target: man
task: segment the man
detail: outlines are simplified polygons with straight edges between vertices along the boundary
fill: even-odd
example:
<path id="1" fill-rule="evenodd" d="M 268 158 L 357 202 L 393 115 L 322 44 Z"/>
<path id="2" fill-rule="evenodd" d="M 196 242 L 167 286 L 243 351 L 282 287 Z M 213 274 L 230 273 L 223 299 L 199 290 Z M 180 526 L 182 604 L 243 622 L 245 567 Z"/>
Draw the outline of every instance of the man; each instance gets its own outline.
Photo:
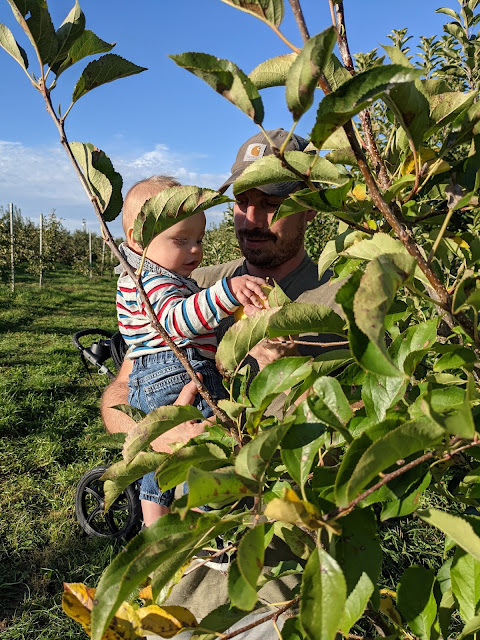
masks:
<path id="1" fill-rule="evenodd" d="M 304 246 L 304 236 L 307 223 L 316 215 L 313 211 L 301 212 L 279 220 L 269 227 L 277 206 L 292 192 L 303 186 L 301 182 L 271 184 L 248 190 L 238 196 L 234 205 L 234 220 L 236 236 L 244 258 L 221 265 L 216 265 L 197 269 L 192 275 L 202 287 L 208 287 L 221 278 L 245 274 L 274 279 L 291 300 L 314 303 L 335 307 L 334 297 L 339 286 L 329 286 L 327 273 L 319 282 L 317 266 L 307 255 Z M 224 602 L 228 592 L 225 573 L 209 569 L 205 566 L 189 574 L 173 590 L 169 604 L 185 604 L 199 619 Z M 126 432 L 133 425 L 129 417 L 110 407 L 127 402 L 127 384 L 132 362 L 125 360 L 116 379 L 106 390 L 102 399 L 102 417 L 109 432 Z M 225 191 L 247 166 L 259 158 L 272 153 L 270 146 L 261 132 L 248 140 L 240 149 L 232 169 L 232 174 L 219 190 Z M 151 443 L 155 450 L 170 452 L 170 443 L 185 442 L 202 431 L 201 424 L 177 426 Z M 256 347 L 255 357 L 261 367 L 283 355 L 274 343 L 265 348 L 261 346 Z M 289 584 L 270 583 L 270 592 L 265 592 L 263 598 L 268 602 L 280 602 L 289 598 Z M 304 151 L 308 141 L 294 134 L 286 146 L 286 151 Z M 273 143 L 280 149 L 288 133 L 280 129 L 267 132 Z M 261 637 L 267 639 L 266 630 L 263 624 L 259 629 Z M 308 346 L 307 353 L 317 352 L 314 347 Z M 254 640 L 254 632 L 250 630 L 248 638 Z M 327 336 L 322 336 L 322 341 L 328 341 Z"/>
<path id="2" fill-rule="evenodd" d="M 244 192 L 237 197 L 234 206 L 234 226 L 239 246 L 244 257 L 224 264 L 199 268 L 191 274 L 201 287 L 208 287 L 221 278 L 246 274 L 275 280 L 291 300 L 321 304 L 337 308 L 334 300 L 338 287 L 328 283 L 330 273 L 326 273 L 319 281 L 317 266 L 307 255 L 304 246 L 305 225 L 315 217 L 315 211 L 300 212 L 279 220 L 270 227 L 270 223 L 277 207 L 289 194 L 303 186 L 302 182 L 288 182 L 264 185 Z M 132 424 L 128 416 L 110 408 L 118 404 L 127 403 L 127 392 L 128 379 L 131 369 L 131 361 L 124 361 L 116 379 L 106 390 L 102 399 L 101 410 L 107 430 L 111 433 L 128 431 Z M 258 159 L 271 154 L 271 148 L 262 132 L 245 141 L 240 148 L 230 177 L 219 189 L 223 192 L 236 180 L 245 168 Z M 258 348 L 255 353 L 261 367 L 279 357 L 279 351 L 271 344 L 266 348 Z M 169 444 L 176 441 L 181 429 L 170 431 L 152 445 L 159 451 L 169 451 Z M 303 151 L 309 143 L 299 136 L 293 135 L 286 146 L 286 151 Z M 282 129 L 267 131 L 273 143 L 280 149 L 288 133 Z M 299 353 L 317 354 L 319 349 L 299 345 Z M 329 341 L 328 336 L 322 336 L 322 342 Z M 229 327 L 225 322 L 222 333 Z"/>

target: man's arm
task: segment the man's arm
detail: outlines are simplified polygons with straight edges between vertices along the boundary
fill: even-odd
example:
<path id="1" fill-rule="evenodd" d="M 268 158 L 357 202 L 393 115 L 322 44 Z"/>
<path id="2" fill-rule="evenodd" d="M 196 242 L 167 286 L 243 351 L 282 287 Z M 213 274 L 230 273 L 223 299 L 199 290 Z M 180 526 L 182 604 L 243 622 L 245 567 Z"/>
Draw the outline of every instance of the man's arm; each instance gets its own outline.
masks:
<path id="1" fill-rule="evenodd" d="M 128 404 L 128 379 L 133 367 L 133 361 L 125 359 L 116 377 L 105 390 L 101 398 L 100 407 L 101 416 L 106 429 L 110 433 L 127 433 L 137 423 L 126 414 L 112 407 L 121 404 Z"/>
<path id="2" fill-rule="evenodd" d="M 128 404 L 128 378 L 132 370 L 133 365 L 132 361 L 125 359 L 116 378 L 105 390 L 102 397 L 100 407 L 101 413 L 106 429 L 109 433 L 128 433 L 137 423 L 126 414 L 113 408 L 116 404 Z M 203 432 L 205 423 L 199 423 L 191 421 L 177 426 L 160 436 L 151 443 L 153 449 L 158 452 L 172 453 L 171 444 L 179 442 L 184 443 Z M 197 391 L 195 383 L 191 380 L 182 390 L 174 404 L 183 406 L 193 404 Z"/>

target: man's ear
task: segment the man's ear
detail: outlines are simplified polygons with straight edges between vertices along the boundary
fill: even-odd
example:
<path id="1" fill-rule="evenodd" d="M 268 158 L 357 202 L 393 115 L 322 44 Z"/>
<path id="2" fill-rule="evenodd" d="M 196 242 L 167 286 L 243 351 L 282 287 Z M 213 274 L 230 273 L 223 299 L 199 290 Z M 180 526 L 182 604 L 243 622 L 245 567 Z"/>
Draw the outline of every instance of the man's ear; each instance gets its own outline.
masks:
<path id="1" fill-rule="evenodd" d="M 307 222 L 311 222 L 315 217 L 317 215 L 317 211 L 312 209 L 310 210 L 308 210 L 304 213 L 306 213 L 306 220 Z"/>

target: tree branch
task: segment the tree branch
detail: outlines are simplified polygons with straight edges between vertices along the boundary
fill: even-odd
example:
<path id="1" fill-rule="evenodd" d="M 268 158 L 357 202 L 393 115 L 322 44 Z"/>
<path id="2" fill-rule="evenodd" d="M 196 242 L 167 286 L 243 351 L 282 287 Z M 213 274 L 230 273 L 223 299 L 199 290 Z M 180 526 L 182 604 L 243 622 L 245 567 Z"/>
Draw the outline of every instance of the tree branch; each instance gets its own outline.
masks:
<path id="1" fill-rule="evenodd" d="M 291 8 L 293 13 L 304 43 L 306 43 L 310 38 L 307 26 L 304 17 L 302 9 L 300 5 L 299 0 L 289 0 Z"/>
<path id="2" fill-rule="evenodd" d="M 387 189 L 389 185 L 389 179 L 386 167 L 378 149 L 373 133 L 369 110 L 363 110 L 359 115 L 365 137 L 365 145 L 378 177 L 382 189 Z M 353 77 L 356 74 L 352 57 L 350 52 L 347 35 L 343 5 L 343 1 L 333 4 L 333 0 L 329 0 L 331 14 L 333 25 L 336 29 L 337 33 L 337 42 L 344 66 Z"/>
<path id="3" fill-rule="evenodd" d="M 211 408 L 214 414 L 228 429 L 237 442 L 239 441 L 235 426 L 226 413 L 219 408 L 208 390 L 199 378 L 182 350 L 172 340 L 158 320 L 148 297 L 145 292 L 140 278 L 124 258 L 120 252 L 103 218 L 101 209 L 97 198 L 91 189 L 70 147 L 65 131 L 64 120 L 58 118 L 53 108 L 49 91 L 44 84 L 41 84 L 40 90 L 45 101 L 47 111 L 52 118 L 59 132 L 61 143 L 74 168 L 85 191 L 91 202 L 100 224 L 104 240 L 135 284 L 145 308 L 149 320 L 154 328 L 177 357 L 196 385 L 199 393 Z"/>
<path id="4" fill-rule="evenodd" d="M 278 617 L 299 601 L 299 597 L 296 597 L 285 605 L 274 612 L 268 615 L 263 618 L 243 627 L 232 632 L 222 636 L 222 640 L 229 640 L 262 624 L 270 620 L 279 618 Z"/>

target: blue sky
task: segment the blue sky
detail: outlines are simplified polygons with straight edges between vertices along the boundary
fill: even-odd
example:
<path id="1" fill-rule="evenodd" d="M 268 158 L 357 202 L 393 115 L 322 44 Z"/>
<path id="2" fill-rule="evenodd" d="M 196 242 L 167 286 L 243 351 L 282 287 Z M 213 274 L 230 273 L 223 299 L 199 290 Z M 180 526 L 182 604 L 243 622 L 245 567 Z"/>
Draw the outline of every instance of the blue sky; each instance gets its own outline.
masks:
<path id="1" fill-rule="evenodd" d="M 141 178 L 157 173 L 174 174 L 182 183 L 217 188 L 228 174 L 238 147 L 258 129 L 245 115 L 200 80 L 174 64 L 166 55 L 188 51 L 201 51 L 232 60 L 248 74 L 263 59 L 290 52 L 273 32 L 262 22 L 218 0 L 138 0 L 79 0 L 89 28 L 105 41 L 118 43 L 112 51 L 149 70 L 138 75 L 105 85 L 80 98 L 66 121 L 69 139 L 93 143 L 107 153 L 124 179 L 125 189 Z M 3 88 L 0 106 L 0 206 L 14 201 L 25 216 L 37 219 L 40 213 L 48 214 L 53 208 L 68 229 L 81 228 L 83 218 L 94 232 L 100 231 L 92 209 L 59 145 L 57 133 L 44 108 L 42 100 L 16 62 L 0 49 L 0 66 Z M 344 0 L 351 52 L 366 51 L 390 42 L 386 36 L 393 29 L 407 27 L 415 42 L 419 35 L 441 34 L 448 17 L 434 12 L 439 7 L 458 8 L 457 0 Z M 284 89 L 275 88 L 262 91 L 266 113 L 265 128 L 290 127 L 291 117 L 284 105 Z M 311 36 L 331 25 L 327 0 L 303 0 L 302 4 Z M 82 62 L 61 77 L 52 102 L 67 107 L 77 78 L 86 63 Z M 29 53 L 30 49 L 13 16 L 6 0 L 0 0 L 0 22 L 6 24 Z M 55 26 L 59 26 L 73 4 L 73 0 L 48 0 Z M 286 15 L 280 30 L 297 46 L 301 46 L 301 40 L 286 0 Z M 315 112 L 313 107 L 298 126 L 297 132 L 306 136 L 313 125 Z M 209 213 L 209 222 L 220 221 L 221 210 Z M 121 227 L 116 220 L 110 228 L 118 236 Z M 30 53 L 31 70 L 37 71 L 35 58 Z"/>

